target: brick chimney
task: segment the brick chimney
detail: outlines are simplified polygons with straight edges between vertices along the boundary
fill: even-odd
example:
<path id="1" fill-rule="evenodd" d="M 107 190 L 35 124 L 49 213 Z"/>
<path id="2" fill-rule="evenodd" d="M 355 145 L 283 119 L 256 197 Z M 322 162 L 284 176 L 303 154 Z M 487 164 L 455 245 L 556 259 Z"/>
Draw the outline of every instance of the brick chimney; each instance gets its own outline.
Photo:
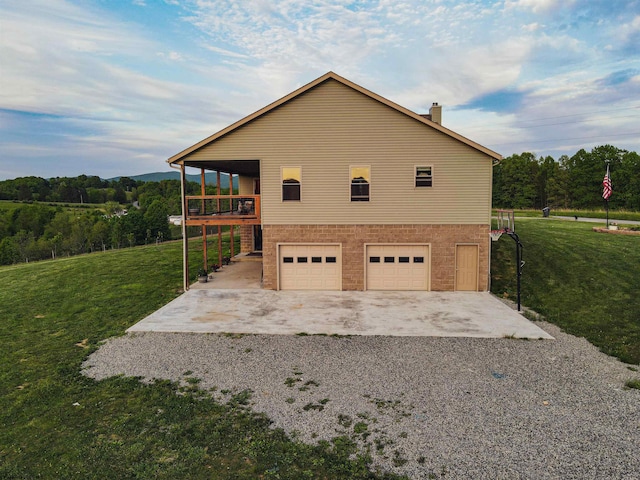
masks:
<path id="1" fill-rule="evenodd" d="M 440 124 L 442 124 L 442 107 L 436 102 L 434 102 L 430 108 L 429 111 L 430 119 L 434 122 Z"/>

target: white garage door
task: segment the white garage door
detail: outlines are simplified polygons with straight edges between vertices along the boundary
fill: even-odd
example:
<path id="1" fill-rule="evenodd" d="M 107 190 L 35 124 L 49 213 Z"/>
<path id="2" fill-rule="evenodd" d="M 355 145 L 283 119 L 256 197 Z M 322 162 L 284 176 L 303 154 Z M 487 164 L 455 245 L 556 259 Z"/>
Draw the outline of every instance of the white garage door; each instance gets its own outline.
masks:
<path id="1" fill-rule="evenodd" d="M 280 289 L 285 290 L 341 290 L 341 268 L 340 247 L 336 245 L 329 245 L 316 244 L 312 245 L 280 245 L 279 272 Z"/>
<path id="2" fill-rule="evenodd" d="M 427 290 L 429 285 L 429 245 L 367 245 L 366 250 L 366 277 L 368 290 Z"/>

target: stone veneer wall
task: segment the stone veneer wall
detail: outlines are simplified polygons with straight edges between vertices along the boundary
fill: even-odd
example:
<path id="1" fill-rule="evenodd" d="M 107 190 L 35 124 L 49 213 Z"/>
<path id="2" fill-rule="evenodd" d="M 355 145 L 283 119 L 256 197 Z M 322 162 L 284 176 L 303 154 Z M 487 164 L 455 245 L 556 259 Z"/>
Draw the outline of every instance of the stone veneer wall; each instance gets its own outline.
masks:
<path id="1" fill-rule="evenodd" d="M 431 243 L 431 291 L 453 291 L 455 279 L 455 244 L 479 244 L 479 291 L 488 291 L 489 245 L 489 225 L 263 225 L 263 286 L 267 289 L 277 289 L 277 243 L 342 243 L 342 282 L 343 290 L 364 290 L 364 243 Z"/>

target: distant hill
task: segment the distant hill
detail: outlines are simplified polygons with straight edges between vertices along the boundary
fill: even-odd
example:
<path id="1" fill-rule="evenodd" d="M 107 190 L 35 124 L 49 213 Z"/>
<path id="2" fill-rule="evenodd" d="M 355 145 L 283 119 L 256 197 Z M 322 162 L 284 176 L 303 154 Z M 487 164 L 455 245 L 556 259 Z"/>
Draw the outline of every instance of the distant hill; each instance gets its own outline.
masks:
<path id="1" fill-rule="evenodd" d="M 163 180 L 180 180 L 180 172 L 176 171 L 170 171 L 168 172 L 158 172 L 129 176 L 127 177 L 137 181 L 152 182 L 159 182 Z M 216 172 L 206 172 L 205 175 L 206 184 L 215 185 L 217 180 L 217 176 Z M 228 188 L 229 184 L 229 175 L 221 172 L 221 188 Z M 188 181 L 200 183 L 200 175 L 195 175 L 186 175 L 187 182 Z M 109 181 L 117 181 L 122 177 L 115 177 L 107 179 Z M 237 187 L 237 177 L 234 181 L 234 187 Z"/>

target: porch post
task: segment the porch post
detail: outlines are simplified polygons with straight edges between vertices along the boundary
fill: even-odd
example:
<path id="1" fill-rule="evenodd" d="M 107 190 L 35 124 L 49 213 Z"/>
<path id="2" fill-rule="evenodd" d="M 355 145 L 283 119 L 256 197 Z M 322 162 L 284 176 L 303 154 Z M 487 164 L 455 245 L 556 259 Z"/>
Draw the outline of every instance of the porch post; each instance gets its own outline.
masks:
<path id="1" fill-rule="evenodd" d="M 234 243 L 234 225 L 230 225 L 230 233 L 229 237 L 230 245 L 230 258 L 232 258 L 235 256 Z"/>
<path id="2" fill-rule="evenodd" d="M 203 223 L 202 228 L 203 255 L 203 268 L 208 272 L 208 263 L 207 240 L 207 233 L 206 231 L 207 227 Z M 206 195 L 205 176 L 205 169 L 201 167 L 201 194 L 203 198 L 201 200 L 201 215 L 204 215 L 206 212 L 206 208 L 204 196 Z"/>
<path id="3" fill-rule="evenodd" d="M 189 288 L 189 279 L 188 256 L 188 238 L 186 220 L 187 219 L 188 207 L 186 197 L 186 187 L 185 189 L 186 181 L 185 166 L 183 162 L 181 165 L 181 185 L 182 207 L 182 220 L 183 252 L 183 290 L 186 292 Z"/>
<path id="4" fill-rule="evenodd" d="M 222 234 L 221 225 L 217 225 L 218 239 L 218 263 L 221 267 L 223 263 L 222 244 Z M 219 169 L 217 172 L 217 195 L 220 196 L 221 194 L 221 175 Z M 218 209 L 219 213 L 221 204 L 218 196 Z M 230 207 L 231 211 L 233 207 L 231 203 Z"/>
<path id="5" fill-rule="evenodd" d="M 230 225 L 229 237 L 230 247 L 229 245 L 229 250 L 230 254 L 229 257 L 232 258 L 235 256 L 234 247 L 234 225 Z M 230 180 L 230 184 L 229 186 L 230 190 L 230 194 L 233 195 L 233 182 L 234 176 L 235 175 L 231 174 L 229 176 Z"/>

